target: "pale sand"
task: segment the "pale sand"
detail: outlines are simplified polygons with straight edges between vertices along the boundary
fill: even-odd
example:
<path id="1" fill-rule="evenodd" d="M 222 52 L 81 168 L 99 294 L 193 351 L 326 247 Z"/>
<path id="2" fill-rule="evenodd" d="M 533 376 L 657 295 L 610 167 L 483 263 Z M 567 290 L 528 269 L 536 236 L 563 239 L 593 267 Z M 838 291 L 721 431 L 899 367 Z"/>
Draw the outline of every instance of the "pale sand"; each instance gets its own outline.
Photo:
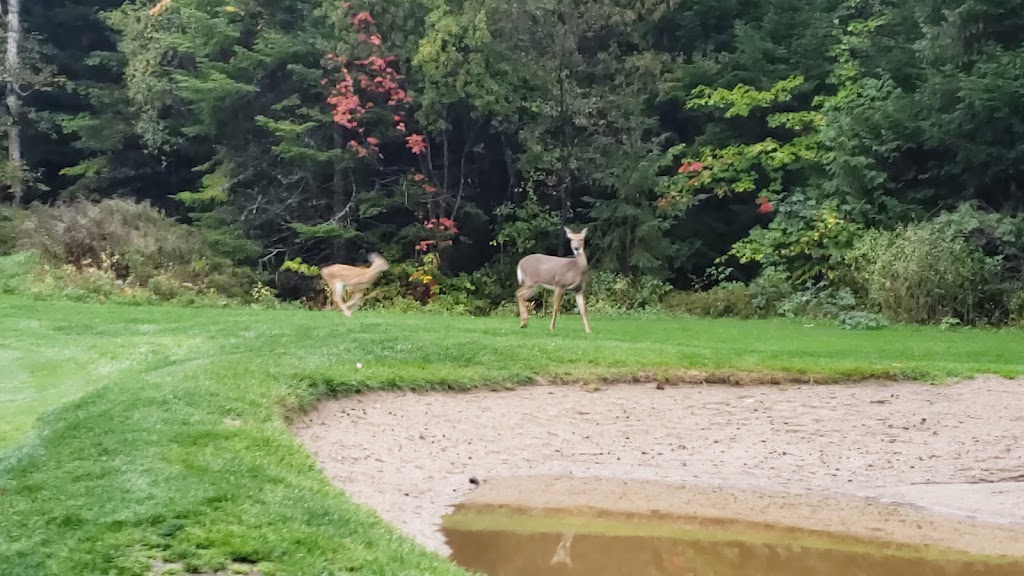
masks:
<path id="1" fill-rule="evenodd" d="M 610 385 L 595 391 L 569 385 L 524 387 L 517 390 L 438 393 L 374 393 L 327 401 L 294 423 L 293 431 L 336 485 L 425 546 L 445 555 L 449 552 L 439 528 L 441 519 L 459 501 L 534 506 L 591 506 L 631 512 L 654 511 L 773 522 L 802 528 L 831 530 L 908 542 L 939 544 L 978 553 L 1024 555 L 1024 382 L 987 377 L 945 386 L 905 383 L 775 386 L 683 385 L 658 389 L 652 384 Z M 483 481 L 476 493 L 470 477 Z"/>

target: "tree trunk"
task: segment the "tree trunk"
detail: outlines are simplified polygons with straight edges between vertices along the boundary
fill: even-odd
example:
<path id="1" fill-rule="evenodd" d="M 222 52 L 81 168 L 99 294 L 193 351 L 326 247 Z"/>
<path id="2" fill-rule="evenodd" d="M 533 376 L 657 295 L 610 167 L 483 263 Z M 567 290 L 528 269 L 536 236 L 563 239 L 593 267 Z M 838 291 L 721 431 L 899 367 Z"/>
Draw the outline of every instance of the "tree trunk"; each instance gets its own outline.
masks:
<path id="1" fill-rule="evenodd" d="M 10 125 L 8 129 L 8 152 L 11 175 L 10 185 L 13 195 L 13 205 L 20 205 L 23 191 L 22 158 L 19 120 L 20 106 L 20 99 L 16 80 L 20 68 L 19 49 L 21 31 L 20 22 L 20 0 L 7 0 L 7 34 L 5 66 L 7 79 L 6 88 L 6 103 L 10 117 Z"/>

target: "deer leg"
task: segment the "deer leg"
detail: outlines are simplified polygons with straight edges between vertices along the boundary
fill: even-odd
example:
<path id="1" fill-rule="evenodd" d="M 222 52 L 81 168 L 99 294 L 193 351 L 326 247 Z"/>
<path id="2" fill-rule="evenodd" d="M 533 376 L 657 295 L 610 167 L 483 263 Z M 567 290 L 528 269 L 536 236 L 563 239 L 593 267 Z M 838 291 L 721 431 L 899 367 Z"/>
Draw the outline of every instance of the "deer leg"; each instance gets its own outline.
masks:
<path id="1" fill-rule="evenodd" d="M 582 290 L 575 295 L 577 305 L 579 309 L 584 325 L 586 334 L 591 332 L 591 331 L 586 314 L 584 295 Z"/>
<path id="2" fill-rule="evenodd" d="M 516 295 L 520 314 L 521 328 L 525 328 L 528 321 L 528 313 L 526 305 L 526 300 L 532 297 L 536 290 L 534 286 L 522 286 L 516 291 Z"/>
<path id="3" fill-rule="evenodd" d="M 331 295 L 334 302 L 338 307 L 340 311 L 344 312 L 346 310 L 343 303 L 344 287 L 344 283 L 340 282 L 336 282 L 331 288 Z"/>
<path id="4" fill-rule="evenodd" d="M 563 288 L 559 287 L 555 287 L 554 292 L 552 304 L 553 306 L 553 312 L 551 321 L 550 326 L 550 330 L 554 332 L 556 319 L 558 315 L 564 290 Z"/>
<path id="5" fill-rule="evenodd" d="M 347 306 L 349 310 L 349 315 L 351 315 L 351 312 L 355 310 L 358 304 L 361 300 L 363 296 L 363 291 L 355 291 L 352 298 L 347 302 Z"/>

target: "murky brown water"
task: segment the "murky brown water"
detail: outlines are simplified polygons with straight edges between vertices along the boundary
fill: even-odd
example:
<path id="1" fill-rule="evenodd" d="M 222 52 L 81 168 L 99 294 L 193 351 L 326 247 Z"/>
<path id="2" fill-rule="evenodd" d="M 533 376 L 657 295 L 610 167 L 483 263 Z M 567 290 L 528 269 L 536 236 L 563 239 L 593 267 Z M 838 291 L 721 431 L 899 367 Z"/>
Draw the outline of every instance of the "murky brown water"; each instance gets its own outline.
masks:
<path id="1" fill-rule="evenodd" d="M 974 557 L 954 551 L 910 546 L 754 524 L 726 526 L 716 521 L 707 522 L 707 532 L 700 530 L 700 519 L 679 519 L 677 523 L 664 517 L 646 521 L 639 516 L 595 517 L 589 512 L 573 518 L 561 510 L 556 518 L 527 511 L 461 508 L 448 517 L 443 528 L 454 561 L 465 568 L 492 576 L 549 576 L 560 575 L 617 576 L 942 576 L 1024 576 L 1024 559 Z"/>

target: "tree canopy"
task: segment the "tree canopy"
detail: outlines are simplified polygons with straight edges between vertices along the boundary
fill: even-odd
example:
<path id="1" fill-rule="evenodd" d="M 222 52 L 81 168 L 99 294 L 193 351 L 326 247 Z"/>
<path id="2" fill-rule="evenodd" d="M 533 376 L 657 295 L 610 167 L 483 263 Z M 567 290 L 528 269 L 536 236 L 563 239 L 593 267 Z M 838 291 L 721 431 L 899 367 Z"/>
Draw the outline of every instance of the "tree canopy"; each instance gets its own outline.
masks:
<path id="1" fill-rule="evenodd" d="M 20 59 L 5 88 L 20 91 L 20 109 L 5 109 L 5 130 L 19 127 L 23 162 L 3 164 L 4 198 L 22 203 L 121 197 L 148 201 L 219 243 L 228 256 L 256 269 L 283 295 L 298 297 L 305 290 L 280 271 L 333 262 L 358 262 L 373 250 L 413 272 L 460 280 L 494 303 L 506 297 L 515 259 L 532 251 L 565 254 L 562 225 L 590 227 L 590 260 L 595 268 L 633 282 L 660 280 L 680 289 L 705 289 L 724 282 L 776 283 L 790 291 L 838 289 L 881 307 L 866 266 L 858 269 L 854 255 L 870 252 L 865 245 L 935 219 L 999 269 L 987 282 L 1005 287 L 999 318 L 1013 316 L 1012 294 L 1020 292 L 1022 234 L 1018 230 L 1024 167 L 1024 1 L 996 0 L 893 2 L 889 0 L 694 0 L 690 2 L 419 0 L 404 2 L 301 0 L 34 0 L 21 6 Z M 908 271 L 912 265 L 894 256 L 892 267 Z"/>

